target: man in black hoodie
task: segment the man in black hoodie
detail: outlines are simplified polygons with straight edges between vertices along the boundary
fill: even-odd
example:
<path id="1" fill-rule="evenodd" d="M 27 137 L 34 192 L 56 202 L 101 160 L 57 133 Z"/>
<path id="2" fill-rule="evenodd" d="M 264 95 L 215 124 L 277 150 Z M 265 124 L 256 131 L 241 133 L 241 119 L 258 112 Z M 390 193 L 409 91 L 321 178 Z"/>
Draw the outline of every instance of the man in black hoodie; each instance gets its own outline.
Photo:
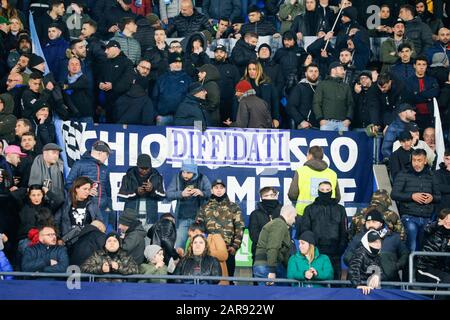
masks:
<path id="1" fill-rule="evenodd" d="M 441 193 L 442 199 L 441 197 L 441 202 L 437 207 L 436 213 L 440 211 L 445 208 L 450 208 L 450 148 L 446 148 L 444 155 L 444 161 L 440 165 L 440 169 L 436 171 L 436 177 L 438 181 L 439 185 L 439 189 Z"/>
<path id="2" fill-rule="evenodd" d="M 243 76 L 246 68 L 249 62 L 257 59 L 256 50 L 256 46 L 258 42 L 258 34 L 251 32 L 245 34 L 243 39 L 239 39 L 233 49 L 231 53 L 230 61 L 239 68 L 240 76 Z"/>

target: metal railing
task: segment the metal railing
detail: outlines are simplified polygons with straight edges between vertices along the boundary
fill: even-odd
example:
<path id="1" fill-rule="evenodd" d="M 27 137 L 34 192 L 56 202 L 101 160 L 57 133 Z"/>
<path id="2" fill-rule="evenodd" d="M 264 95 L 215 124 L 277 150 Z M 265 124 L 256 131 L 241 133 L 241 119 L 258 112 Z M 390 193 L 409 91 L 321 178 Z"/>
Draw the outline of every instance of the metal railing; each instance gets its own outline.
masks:
<path id="1" fill-rule="evenodd" d="M 436 252 L 416 251 L 409 254 L 409 282 L 411 283 L 415 282 L 414 271 L 414 258 L 417 256 L 427 256 L 446 257 L 450 257 L 450 253 Z"/>

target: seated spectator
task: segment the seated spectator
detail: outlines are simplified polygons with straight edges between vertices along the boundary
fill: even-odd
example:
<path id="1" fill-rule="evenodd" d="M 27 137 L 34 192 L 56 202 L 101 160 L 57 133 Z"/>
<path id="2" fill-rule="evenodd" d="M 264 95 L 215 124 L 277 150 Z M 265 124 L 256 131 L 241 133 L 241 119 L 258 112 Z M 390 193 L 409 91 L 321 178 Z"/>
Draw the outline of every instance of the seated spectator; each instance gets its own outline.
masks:
<path id="1" fill-rule="evenodd" d="M 7 64 L 10 69 L 12 73 L 17 73 L 21 74 L 26 71 L 29 71 L 28 66 L 29 56 L 32 52 L 32 42 L 30 36 L 26 33 L 20 33 L 17 40 L 16 47 L 9 52 L 7 59 Z"/>
<path id="2" fill-rule="evenodd" d="M 103 221 L 103 218 L 100 213 L 97 205 L 90 194 L 94 183 L 90 178 L 81 176 L 75 179 L 64 204 L 60 209 L 55 216 L 55 221 L 61 233 L 61 237 L 65 235 L 74 228 L 82 229 L 95 220 Z"/>
<path id="3" fill-rule="evenodd" d="M 415 71 L 414 64 L 412 58 L 412 53 L 413 53 L 411 45 L 408 43 L 403 43 L 397 48 L 398 52 L 399 60 L 395 64 L 391 66 L 390 70 L 391 74 L 392 74 L 398 78 L 402 79 L 406 79 L 414 75 Z"/>
<path id="4" fill-rule="evenodd" d="M 236 86 L 236 94 L 239 104 L 235 123 L 228 119 L 222 123 L 226 125 L 241 128 L 272 128 L 273 123 L 269 106 L 266 101 L 258 97 L 250 82 L 246 80 L 241 80 Z"/>
<path id="5" fill-rule="evenodd" d="M 97 251 L 91 256 L 80 266 L 82 272 L 100 275 L 111 274 L 129 275 L 138 274 L 138 266 L 132 257 L 126 253 L 126 251 L 122 249 L 120 236 L 116 233 L 112 232 L 107 235 L 103 248 Z M 119 279 L 114 279 L 100 278 L 98 282 L 124 282 L 127 280 Z"/>
<path id="6" fill-rule="evenodd" d="M 50 226 L 41 226 L 39 229 L 39 243 L 28 247 L 25 249 L 22 260 L 22 271 L 27 272 L 61 273 L 65 273 L 69 265 L 69 260 L 66 248 L 57 244 L 57 235 L 54 227 Z"/>
<path id="7" fill-rule="evenodd" d="M 58 75 L 59 71 L 63 68 L 65 57 L 66 51 L 69 47 L 69 43 L 62 36 L 62 31 L 58 24 L 51 24 L 48 29 L 48 35 L 49 41 L 44 45 L 42 49 L 49 69 L 53 74 Z"/>
<path id="8" fill-rule="evenodd" d="M 259 7 L 255 5 L 250 5 L 248 9 L 248 22 L 243 25 L 240 32 L 244 35 L 250 32 L 253 32 L 259 36 L 280 36 L 272 22 L 264 18 Z"/>
<path id="9" fill-rule="evenodd" d="M 126 57 L 132 61 L 133 65 L 137 65 L 141 57 L 141 47 L 139 43 L 133 36 L 137 30 L 137 25 L 134 18 L 130 17 L 123 17 L 118 24 L 120 31 L 116 32 L 115 36 L 110 39 L 116 41 L 120 44 L 121 51 L 122 50 Z"/>
<path id="10" fill-rule="evenodd" d="M 139 266 L 139 273 L 145 275 L 167 275 L 168 271 L 167 272 L 167 267 L 164 262 L 164 252 L 162 248 L 158 245 L 149 245 L 145 247 L 144 255 L 147 261 L 143 263 Z M 168 281 L 165 279 L 149 279 L 147 280 L 139 280 L 140 283 L 159 283 L 163 284 Z"/>
<path id="11" fill-rule="evenodd" d="M 76 242 L 72 244 L 69 250 L 70 264 L 80 266 L 90 257 L 97 251 L 102 249 L 105 243 L 106 239 L 105 233 L 106 229 L 105 225 L 99 220 L 94 220 L 89 224 L 84 227 L 77 236 Z"/>
<path id="12" fill-rule="evenodd" d="M 391 178 L 391 181 L 395 181 L 395 178 L 399 172 L 400 172 L 411 167 L 411 158 L 413 150 L 412 145 L 413 147 L 413 137 L 409 131 L 403 131 L 399 137 L 399 141 L 401 146 L 397 150 L 392 153 L 389 159 L 389 166 Z"/>
<path id="13" fill-rule="evenodd" d="M 295 208 L 290 205 L 286 205 L 281 208 L 280 217 L 274 219 L 265 225 L 262 230 L 259 237 L 256 249 L 253 268 L 253 276 L 256 278 L 268 278 L 273 279 L 280 278 L 282 279 L 286 277 L 288 262 L 292 245 L 292 241 L 289 229 L 295 222 L 296 212 Z M 265 282 L 258 282 L 258 285 L 265 285 Z M 268 282 L 267 285 L 273 285 L 273 282 Z"/>
<path id="14" fill-rule="evenodd" d="M 256 52 L 256 48 L 258 41 L 258 34 L 251 32 L 244 34 L 243 38 L 239 39 L 236 43 L 232 50 L 230 58 L 231 62 L 238 67 L 241 76 L 243 75 L 250 61 L 255 61 L 257 58 Z"/>
<path id="15" fill-rule="evenodd" d="M 230 20 L 227 18 L 223 17 L 217 20 L 219 21 L 213 26 L 213 32 L 212 37 L 217 40 L 222 39 L 227 39 L 230 33 L 231 33 L 230 26 Z"/>
<path id="16" fill-rule="evenodd" d="M 155 44 L 147 49 L 143 54 L 144 58 L 148 60 L 151 63 L 152 73 L 154 77 L 158 78 L 167 71 L 169 67 L 168 64 L 169 46 L 166 42 L 167 37 L 164 30 L 162 28 L 158 28 L 154 30 L 154 36 Z"/>
<path id="17" fill-rule="evenodd" d="M 175 222 L 175 218 L 169 213 L 164 213 L 166 214 L 161 215 L 160 220 L 153 225 L 148 231 L 147 236 L 150 240 L 150 244 L 160 246 L 164 251 L 164 262 L 168 267 L 172 259 L 172 263 L 180 258 L 179 254 L 175 248 L 176 238 L 177 240 L 177 234 Z M 184 253 L 182 247 L 181 249 L 180 253 Z"/>
<path id="18" fill-rule="evenodd" d="M 376 135 L 382 125 L 381 112 L 381 107 L 378 98 L 378 88 L 372 78 L 372 74 L 370 70 L 364 70 L 359 74 L 357 82 L 354 86 L 354 91 L 353 96 L 355 104 L 354 120 L 352 124 L 353 129 L 365 129 L 368 134 Z"/>
<path id="19" fill-rule="evenodd" d="M 209 22 L 207 17 L 196 10 L 191 0 L 180 0 L 180 8 L 179 15 L 175 16 L 173 20 L 173 23 L 169 25 L 166 33 L 170 37 L 176 32 L 178 38 L 186 37 L 195 32 L 207 30 L 212 33 L 212 26 Z"/>
<path id="20" fill-rule="evenodd" d="M 305 5 L 303 1 L 299 0 L 285 0 L 283 4 L 280 5 L 280 9 L 277 15 L 281 21 L 280 34 L 284 34 L 286 31 L 290 30 L 294 20 L 297 16 L 305 11 Z"/>
<path id="21" fill-rule="evenodd" d="M 13 96 L 14 102 L 13 114 L 17 119 L 21 118 L 22 114 L 21 98 L 24 91 L 28 87 L 24 83 L 23 76 L 19 73 L 12 73 L 12 72 L 8 75 L 6 83 L 7 85 L 6 90 L 9 94 Z"/>
<path id="22" fill-rule="evenodd" d="M 166 192 L 167 200 L 172 201 L 177 199 L 177 202 L 174 213 L 177 218 L 176 222 L 177 230 L 177 238 L 175 246 L 178 248 L 183 248 L 188 237 L 188 231 L 189 227 L 193 222 L 199 209 L 209 198 L 211 194 L 211 184 L 207 176 L 199 172 L 196 164 L 191 160 L 184 161 L 178 174 L 173 177 L 169 186 Z"/>
<path id="23" fill-rule="evenodd" d="M 380 24 L 375 28 L 371 30 L 369 30 L 369 35 L 372 37 L 376 37 L 381 38 L 390 37 L 392 33 L 392 25 L 396 18 L 391 13 L 391 8 L 388 4 L 384 4 L 380 6 L 380 10 L 378 15 L 380 19 Z"/>
<path id="24" fill-rule="evenodd" d="M 299 252 L 290 257 L 287 270 L 287 278 L 306 282 L 306 287 L 321 287 L 320 285 L 308 284 L 308 281 L 316 281 L 333 280 L 333 267 L 327 255 L 321 254 L 316 246 L 315 234 L 311 231 L 305 231 L 300 235 L 299 242 Z"/>
<path id="25" fill-rule="evenodd" d="M 14 272 L 13 268 L 5 254 L 3 250 L 4 250 L 4 243 L 8 241 L 8 237 L 4 234 L 0 234 L 0 272 Z M 0 276 L 0 280 L 13 280 L 12 276 L 2 276 L 4 275 Z"/>
<path id="26" fill-rule="evenodd" d="M 423 135 L 422 136 L 423 140 L 434 153 L 436 150 L 436 145 L 435 128 L 433 127 L 428 127 L 423 131 Z"/>
<path id="27" fill-rule="evenodd" d="M 398 201 L 399 212 L 406 230 L 408 249 L 412 252 L 417 250 L 422 246 L 424 228 L 431 219 L 435 209 L 435 204 L 440 202 L 441 196 L 437 180 L 427 164 L 426 153 L 423 149 L 415 149 L 412 154 L 412 168 L 399 173 L 394 183 L 391 195 L 393 200 Z"/>
<path id="28" fill-rule="evenodd" d="M 427 225 L 425 229 L 425 238 L 422 251 L 433 253 L 450 253 L 450 209 L 447 208 L 440 211 L 438 215 L 438 221 Z M 419 256 L 417 266 L 417 282 L 425 282 L 450 283 L 450 273 L 448 257 L 426 256 Z"/>
<path id="29" fill-rule="evenodd" d="M 358 289 L 361 289 L 364 295 L 370 294 L 371 290 L 379 288 L 381 280 L 383 280 L 384 276 L 380 259 L 380 253 L 382 246 L 382 242 L 379 233 L 373 230 L 370 230 L 363 236 L 350 261 L 349 270 L 349 279 L 353 285 Z M 374 269 L 378 267 L 378 270 Z"/>
<path id="30" fill-rule="evenodd" d="M 122 241 L 122 249 L 128 253 L 134 260 L 138 265 L 142 264 L 144 260 L 145 240 L 146 232 L 143 227 L 141 222 L 137 218 L 137 213 L 135 209 L 126 208 L 120 215 L 118 225 L 119 230 Z"/>
<path id="31" fill-rule="evenodd" d="M 51 92 L 54 88 L 53 84 L 50 82 L 46 85 L 45 89 L 40 93 L 40 89 L 42 82 L 43 77 L 39 72 L 34 72 L 29 76 L 28 86 L 29 88 L 24 90 L 21 100 L 22 109 L 21 114 L 27 119 L 31 120 L 35 114 L 43 105 L 48 104 L 51 97 Z"/>
<path id="32" fill-rule="evenodd" d="M 218 277 L 222 276 L 221 268 L 218 260 L 210 255 L 207 240 L 204 235 L 195 235 L 193 238 L 187 253 L 186 256 L 181 259 L 175 270 L 174 275 L 195 276 L 214 276 Z M 200 280 L 200 284 L 217 284 L 219 280 Z M 193 280 L 179 280 L 176 282 L 193 283 Z"/>
<path id="33" fill-rule="evenodd" d="M 114 105 L 114 113 L 115 123 L 124 124 L 151 125 L 154 125 L 155 111 L 152 102 L 144 88 L 140 84 L 134 83 L 128 91 L 117 99 Z"/>
<path id="34" fill-rule="evenodd" d="M 448 46 L 450 39 L 450 31 L 448 28 L 442 27 L 444 28 L 439 29 L 438 35 L 438 39 L 434 45 L 430 47 L 426 50 L 426 54 L 428 61 L 429 65 L 433 63 L 433 57 L 436 53 L 440 53 L 440 52 L 444 53 L 447 57 L 447 61 L 450 60 L 450 49 L 449 51 Z"/>
<path id="35" fill-rule="evenodd" d="M 0 140 L 4 140 L 8 143 L 12 143 L 15 139 L 14 130 L 16 124 L 17 118 L 13 115 L 14 107 L 14 101 L 13 96 L 7 93 L 3 93 L 5 94 L 0 94 Z"/>
<path id="36" fill-rule="evenodd" d="M 256 209 L 250 214 L 248 228 L 250 238 L 252 241 L 252 246 L 251 250 L 253 261 L 255 258 L 256 248 L 260 233 L 262 229 L 266 224 L 274 219 L 279 217 L 281 208 L 282 206 L 278 199 L 279 192 L 273 187 L 263 187 L 259 192 L 261 200 L 260 202 L 256 204 Z"/>
<path id="37" fill-rule="evenodd" d="M 19 165 L 22 158 L 26 157 L 26 154 L 22 153 L 19 146 L 14 145 L 10 145 L 5 148 L 4 151 L 6 162 L 4 165 L 4 169 L 8 172 L 13 174 L 7 179 L 5 179 L 6 185 L 10 186 L 9 187 L 9 191 L 11 192 L 15 191 L 24 184 L 27 184 L 22 179 L 22 175 L 20 171 Z"/>
<path id="38" fill-rule="evenodd" d="M 206 51 L 208 45 L 206 36 L 201 32 L 194 32 L 184 40 L 184 69 L 192 78 L 196 78 L 198 72 L 197 68 L 210 63 L 210 59 Z"/>
<path id="39" fill-rule="evenodd" d="M 316 239 L 315 246 L 324 254 L 328 256 L 333 266 L 334 274 L 334 280 L 340 280 L 341 276 L 341 256 L 344 252 L 347 245 L 347 215 L 344 207 L 336 202 L 332 197 L 332 186 L 330 182 L 326 181 L 320 183 L 318 187 L 318 196 L 313 203 L 306 207 L 300 223 L 300 227 L 297 231 L 297 237 L 305 232 L 310 231 L 315 235 Z"/>
<path id="40" fill-rule="evenodd" d="M 446 208 L 450 208 L 450 147 L 445 150 L 443 162 L 439 164 L 439 170 L 437 170 L 435 174 L 438 181 L 439 187 L 441 194 L 441 202 L 437 205 L 436 212 L 440 212 L 441 210 Z"/>
<path id="41" fill-rule="evenodd" d="M 20 169 L 24 177 L 24 181 L 29 181 L 29 177 L 31 173 L 31 168 L 33 164 L 34 160 L 38 155 L 42 153 L 42 147 L 40 151 L 37 145 L 36 138 L 33 132 L 28 132 L 24 134 L 23 133 L 20 144 L 22 152 L 26 154 L 27 156 L 23 158 L 20 164 Z"/>
<path id="42" fill-rule="evenodd" d="M 241 29 L 245 22 L 243 17 L 241 16 L 237 17 L 235 17 L 235 18 L 231 20 L 231 27 L 230 32 L 228 36 L 229 39 L 234 39 L 238 40 L 242 38 Z"/>
<path id="43" fill-rule="evenodd" d="M 47 103 L 40 105 L 35 105 L 37 110 L 34 115 L 32 119 L 30 119 L 32 124 L 32 129 L 35 135 L 37 140 L 38 148 L 40 149 L 44 146 L 49 143 L 54 143 L 56 140 L 56 132 L 54 124 L 53 119 L 50 114 L 50 107 Z"/>
<path id="44" fill-rule="evenodd" d="M 383 249 L 380 254 L 380 261 L 385 277 L 384 281 L 400 281 L 399 271 L 406 267 L 408 262 L 409 252 L 404 242 L 400 239 L 400 234 L 387 228 L 384 221 L 383 214 L 373 207 L 365 212 L 365 224 L 361 231 L 353 238 L 344 254 L 344 263 L 349 265 L 357 247 L 361 240 L 368 231 L 373 230 L 379 232 L 383 242 Z"/>
<path id="45" fill-rule="evenodd" d="M 47 2 L 50 6 L 50 10 L 49 10 L 41 15 L 36 15 L 35 21 L 36 27 L 36 31 L 40 41 L 41 45 L 43 46 L 49 41 L 49 37 L 48 30 L 50 25 L 57 25 L 62 32 L 62 37 L 68 42 L 70 38 L 70 34 L 67 25 L 63 19 L 65 12 L 65 6 L 63 0 L 52 0 Z"/>
<path id="46" fill-rule="evenodd" d="M 422 140 L 419 140 L 420 136 L 419 131 L 419 129 L 417 125 L 413 123 L 410 123 L 407 128 L 406 130 L 409 131 L 412 136 L 413 141 L 412 142 L 412 148 L 415 149 L 422 149 L 426 151 L 428 165 L 431 167 L 435 166 L 435 163 L 434 163 L 436 156 L 435 152 Z M 396 141 L 393 146 L 393 151 L 396 151 L 400 146 L 400 142 Z"/>
<path id="47" fill-rule="evenodd" d="M 207 110 L 206 112 L 207 105 L 206 98 L 207 94 L 206 90 L 200 82 L 196 82 L 189 85 L 189 92 L 182 102 L 178 107 L 177 111 L 174 118 L 174 126 L 185 126 L 192 127 L 200 124 L 203 131 L 210 126 L 210 122 L 208 121 Z"/>

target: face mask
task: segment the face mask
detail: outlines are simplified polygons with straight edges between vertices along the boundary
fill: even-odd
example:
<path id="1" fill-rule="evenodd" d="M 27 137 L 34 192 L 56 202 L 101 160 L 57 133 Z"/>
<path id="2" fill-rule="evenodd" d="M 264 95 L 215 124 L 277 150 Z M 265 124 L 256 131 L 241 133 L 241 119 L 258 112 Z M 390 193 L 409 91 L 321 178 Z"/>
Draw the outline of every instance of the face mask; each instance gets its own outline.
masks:
<path id="1" fill-rule="evenodd" d="M 320 199 L 326 200 L 330 200 L 332 195 L 332 194 L 331 190 L 330 192 L 324 192 L 318 191 L 318 195 Z"/>
<path id="2" fill-rule="evenodd" d="M 215 199 L 217 202 L 221 202 L 222 201 L 226 198 L 227 194 L 225 193 L 223 196 L 219 197 L 218 197 L 213 194 L 211 195 L 211 199 Z"/>
<path id="3" fill-rule="evenodd" d="M 380 251 L 380 249 L 375 249 L 377 248 L 370 247 L 371 252 L 375 255 L 378 255 Z"/>
<path id="4" fill-rule="evenodd" d="M 261 201 L 263 208 L 269 211 L 270 211 L 274 210 L 278 205 L 279 204 L 278 200 L 274 199 L 264 199 Z"/>

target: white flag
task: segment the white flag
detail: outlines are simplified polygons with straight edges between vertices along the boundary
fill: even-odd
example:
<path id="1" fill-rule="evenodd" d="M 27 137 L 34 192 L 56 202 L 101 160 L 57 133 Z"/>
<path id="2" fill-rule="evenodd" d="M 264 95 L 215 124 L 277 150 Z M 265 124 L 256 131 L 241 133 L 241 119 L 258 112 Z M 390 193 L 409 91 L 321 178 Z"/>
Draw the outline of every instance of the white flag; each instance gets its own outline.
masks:
<path id="1" fill-rule="evenodd" d="M 439 109 L 438 104 L 436 98 L 434 98 L 434 106 L 435 128 L 435 140 L 437 159 L 436 165 L 436 169 L 439 169 L 439 165 L 444 159 L 445 148 L 444 137 Z"/>

